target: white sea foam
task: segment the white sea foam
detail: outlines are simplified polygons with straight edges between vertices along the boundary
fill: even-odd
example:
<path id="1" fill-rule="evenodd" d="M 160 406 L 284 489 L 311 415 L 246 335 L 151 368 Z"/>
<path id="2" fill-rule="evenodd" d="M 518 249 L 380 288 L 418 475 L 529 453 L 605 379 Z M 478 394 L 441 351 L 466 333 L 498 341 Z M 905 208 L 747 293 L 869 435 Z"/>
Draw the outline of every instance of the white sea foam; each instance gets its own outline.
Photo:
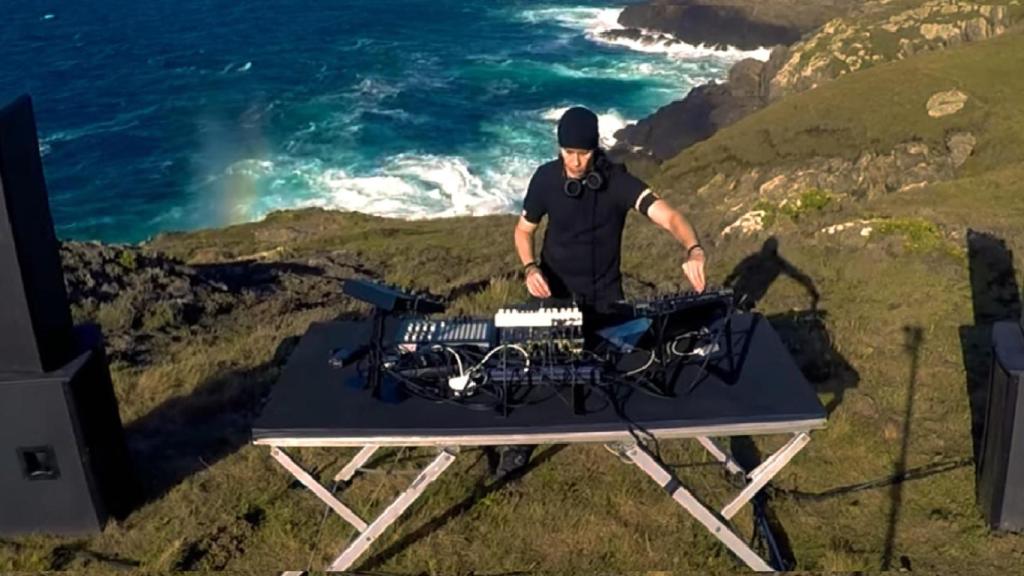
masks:
<path id="1" fill-rule="evenodd" d="M 353 92 L 359 95 L 375 102 L 397 95 L 402 91 L 402 87 L 394 83 L 379 77 L 366 77 L 353 87 Z"/>
<path id="2" fill-rule="evenodd" d="M 234 162 L 224 170 L 222 178 L 245 177 L 258 185 L 258 197 L 230 195 L 231 217 L 236 220 L 261 218 L 273 210 L 301 207 L 317 207 L 367 213 L 382 216 L 409 219 L 482 215 L 517 212 L 533 171 L 540 163 L 554 154 L 554 125 L 567 108 L 561 107 L 514 115 L 504 121 L 482 127 L 495 136 L 494 146 L 470 158 L 456 155 L 402 154 L 383 160 L 378 168 L 371 171 L 351 167 L 342 159 L 303 158 L 281 155 L 271 160 L 247 159 Z M 628 123 L 615 109 L 599 113 L 599 126 L 604 146 L 615 144 L 613 133 Z M 235 191 L 251 189 L 236 186 Z"/>
<path id="3" fill-rule="evenodd" d="M 621 62 L 611 62 L 601 61 L 595 64 L 581 66 L 574 68 L 561 64 L 553 64 L 549 66 L 552 71 L 562 76 L 573 78 L 593 78 L 623 80 L 650 79 L 662 81 L 674 87 L 678 91 L 680 85 L 693 86 L 708 81 L 699 75 L 702 68 L 699 63 L 680 59 L 669 59 L 661 65 L 646 62 L 629 61 Z"/>
<path id="4" fill-rule="evenodd" d="M 236 68 L 236 63 L 232 62 L 228 64 L 221 70 L 220 74 L 226 74 L 232 71 L 236 73 L 243 73 L 249 71 L 252 67 L 252 61 L 248 61 Z"/>
<path id="5" fill-rule="evenodd" d="M 305 125 L 270 160 L 254 159 L 233 162 L 217 178 L 220 187 L 232 189 L 223 200 L 233 219 L 257 219 L 276 209 L 318 207 L 409 219 L 478 215 L 517 212 L 534 168 L 555 154 L 555 124 L 568 107 L 522 110 L 480 126 L 492 136 L 486 149 L 446 155 L 407 153 L 380 160 L 370 169 L 358 149 L 357 132 L 367 125 L 362 115 L 373 112 L 416 122 L 416 115 L 396 108 L 396 96 L 424 81 L 448 81 L 427 59 L 411 77 L 399 79 L 369 74 L 349 89 L 316 97 L 313 101 L 336 109 L 328 117 Z M 646 45 L 640 41 L 629 49 L 663 53 L 670 59 L 665 63 L 639 62 L 634 59 L 593 62 L 582 67 L 570 67 L 559 63 L 543 66 L 558 74 L 583 78 L 630 78 L 659 76 L 676 89 L 679 76 L 695 77 L 722 66 L 707 62 L 706 56 L 739 57 L 740 51 L 721 51 L 665 42 Z M 617 24 L 619 9 L 549 8 L 524 12 L 525 20 L 553 22 L 597 42 L 604 42 L 601 32 L 623 28 Z M 598 114 L 603 146 L 615 145 L 614 133 L 631 122 L 616 109 L 600 109 Z M 515 82 L 500 76 L 486 86 L 487 92 L 499 95 L 515 90 Z M 479 59 L 493 64 L 498 57 Z M 329 148 L 323 147 L 326 140 L 335 143 Z M 315 131 L 318 138 L 305 141 Z"/>
<path id="6" fill-rule="evenodd" d="M 577 8 L 551 8 L 527 10 L 520 16 L 530 23 L 545 22 L 555 22 L 562 26 L 582 31 L 587 38 L 595 42 L 622 46 L 639 52 L 664 54 L 669 57 L 679 59 L 694 59 L 714 57 L 732 61 L 747 58 L 754 58 L 765 62 L 770 56 L 770 48 L 760 48 L 753 50 L 742 50 L 734 47 L 718 48 L 710 46 L 689 44 L 670 35 L 643 29 L 641 38 L 637 40 L 623 38 L 614 40 L 603 37 L 605 32 L 626 29 L 617 21 L 623 9 L 619 8 Z"/>
<path id="7" fill-rule="evenodd" d="M 225 170 L 225 174 L 230 176 L 243 175 L 253 178 L 257 178 L 264 177 L 272 173 L 275 167 L 274 162 L 269 160 L 251 159 L 245 159 L 232 164 Z"/>
<path id="8" fill-rule="evenodd" d="M 353 174 L 343 169 L 334 168 L 310 174 L 313 197 L 300 202 L 299 206 L 311 206 L 362 212 L 385 216 L 411 219 L 506 213 L 514 209 L 525 185 L 523 178 L 507 173 L 498 174 L 488 171 L 481 175 L 475 173 L 464 158 L 456 156 L 417 155 L 403 154 L 390 159 L 377 173 L 366 175 Z"/>
<path id="9" fill-rule="evenodd" d="M 367 213 L 382 216 L 409 219 L 482 215 L 517 212 L 533 171 L 548 155 L 547 146 L 538 142 L 552 143 L 552 158 L 554 125 L 567 108 L 563 107 L 522 114 L 483 128 L 496 136 L 495 146 L 471 158 L 456 155 L 402 154 L 383 160 L 377 169 L 370 171 L 348 167 L 339 157 L 333 167 L 331 160 L 279 156 L 272 160 L 248 159 L 232 163 L 223 173 L 224 178 L 243 176 L 260 183 L 258 197 L 249 197 L 246 205 L 240 205 L 233 196 L 231 202 L 232 217 L 238 219 L 259 219 L 274 210 L 301 207 L 317 207 Z M 598 116 L 605 146 L 614 144 L 613 133 L 628 123 L 616 110 L 606 110 Z"/>
<path id="10" fill-rule="evenodd" d="M 529 23 L 538 23 L 553 22 L 568 28 L 583 30 L 587 30 L 598 24 L 606 28 L 618 26 L 617 19 L 622 9 L 607 9 L 583 7 L 551 7 L 539 9 L 529 9 L 522 12 L 519 17 Z"/>
<path id="11" fill-rule="evenodd" d="M 694 59 L 714 57 L 732 61 L 748 58 L 767 61 L 770 56 L 770 48 L 764 47 L 752 50 L 745 50 L 730 46 L 723 48 L 704 45 L 693 45 L 671 35 L 642 28 L 638 29 L 642 34 L 641 38 L 636 40 L 623 38 L 611 40 L 604 37 L 603 32 L 626 29 L 617 22 L 622 10 L 603 10 L 603 12 L 614 12 L 614 19 L 608 14 L 602 14 L 592 22 L 587 31 L 588 37 L 595 41 L 610 44 L 620 45 L 635 51 L 650 53 L 662 53 L 674 59 Z"/>
<path id="12" fill-rule="evenodd" d="M 669 58 L 682 59 L 719 58 L 729 61 L 736 61 L 748 58 L 766 61 L 770 58 L 771 48 L 760 48 L 752 50 L 743 50 L 735 47 L 719 48 L 710 46 L 689 44 L 670 35 L 646 30 L 642 30 L 643 34 L 640 39 L 617 38 L 613 40 L 598 36 L 593 37 L 595 41 L 611 44 L 624 46 L 635 51 L 666 54 Z"/>

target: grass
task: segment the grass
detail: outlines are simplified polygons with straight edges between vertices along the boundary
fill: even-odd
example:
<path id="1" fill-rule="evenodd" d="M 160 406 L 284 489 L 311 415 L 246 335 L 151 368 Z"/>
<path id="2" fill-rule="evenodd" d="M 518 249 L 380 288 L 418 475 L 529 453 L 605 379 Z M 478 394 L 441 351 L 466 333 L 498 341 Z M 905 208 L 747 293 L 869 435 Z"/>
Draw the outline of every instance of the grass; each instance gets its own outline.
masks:
<path id="1" fill-rule="evenodd" d="M 934 223 L 920 218 L 909 218 L 907 219 L 887 219 L 879 221 L 875 224 L 874 229 L 881 234 L 897 235 L 902 237 L 909 248 L 913 250 L 927 251 L 936 249 L 945 244 L 945 238 Z"/>
<path id="2" fill-rule="evenodd" d="M 785 217 L 791 220 L 798 221 L 803 217 L 819 213 L 835 201 L 835 195 L 825 190 L 813 188 L 803 192 L 792 201 L 786 199 L 779 203 L 773 203 L 766 200 L 758 201 L 752 209 L 766 212 L 762 222 L 767 227 L 771 227 L 778 222 L 779 217 Z"/>
<path id="3" fill-rule="evenodd" d="M 780 239 L 780 254 L 814 280 L 836 355 L 858 373 L 853 385 L 819 384 L 823 403 L 842 393 L 828 429 L 814 434 L 813 442 L 777 480 L 773 509 L 786 531 L 801 570 L 874 570 L 881 566 L 892 495 L 888 487 L 821 498 L 800 497 L 888 477 L 899 467 L 911 359 L 904 347 L 903 326 L 921 326 L 925 333 L 910 425 L 908 469 L 967 459 L 970 453 L 970 424 L 956 327 L 971 324 L 966 262 L 939 250 L 889 252 L 879 247 L 852 252 L 834 241 L 806 242 L 797 235 Z M 330 515 L 316 544 L 323 508 L 313 496 L 293 485 L 262 449 L 246 445 L 237 425 L 224 427 L 231 450 L 178 448 L 189 439 L 179 428 L 200 428 L 201 417 L 237 405 L 240 391 L 272 382 L 274 350 L 284 337 L 299 334 L 311 320 L 333 317 L 342 310 L 321 308 L 275 317 L 251 308 L 230 316 L 216 331 L 168 347 L 150 366 L 121 366 L 114 372 L 123 414 L 146 475 L 176 479 L 165 494 L 95 538 L 19 538 L 17 552 L 0 544 L 0 565 L 9 570 L 43 570 L 53 566 L 56 549 L 78 544 L 103 557 L 130 560 L 150 569 L 281 569 L 322 565 L 334 557 L 353 532 Z M 552 573 L 734 572 L 738 567 L 725 551 L 637 470 L 619 463 L 596 446 L 572 446 L 553 454 L 517 482 L 489 490 L 479 451 L 466 450 L 443 480 L 372 548 L 365 569 L 398 574 L 454 574 L 541 571 Z M 1021 537 L 990 538 L 973 503 L 973 474 L 968 465 L 905 483 L 895 537 L 897 555 L 909 558 L 915 570 L 1001 573 L 1012 570 L 1024 549 Z M 681 465 L 681 477 L 713 503 L 722 503 L 731 489 L 700 450 L 685 442 L 663 442 L 664 459 Z M 360 514 L 368 517 L 410 480 L 409 474 L 360 476 L 344 493 Z M 759 307 L 779 323 L 810 306 L 806 289 L 791 277 L 779 275 Z M 477 274 L 486 287 L 457 299 L 456 309 L 479 314 L 523 293 L 518 281 Z M 718 247 L 708 274 L 718 283 L 743 258 L 760 250 L 760 239 L 750 238 Z M 326 483 L 351 450 L 298 450 L 294 455 Z M 406 469 L 425 464 L 429 451 L 417 450 L 401 455 L 391 450 L 376 463 Z M 1015 200 L 992 214 L 1013 222 L 1024 209 L 1009 189 L 993 189 L 991 199 Z M 430 273 L 459 261 L 463 256 L 444 255 L 419 278 L 422 284 L 443 286 L 447 275 Z M 962 212 L 946 204 L 928 216 L 946 225 L 970 217 L 968 202 Z M 290 215 L 289 225 L 311 227 L 328 215 L 314 212 Z M 670 283 L 674 265 L 662 274 L 634 268 L 629 273 Z M 759 441 L 762 454 L 782 443 L 782 437 Z M 749 514 L 736 521 L 742 532 L 749 533 Z M 108 563 L 81 561 L 84 567 L 109 567 Z M 919 190 L 915 199 L 924 203 L 930 190 Z M 395 265 L 397 275 L 413 260 Z M 1024 242 L 1020 233 L 1006 240 Z"/>

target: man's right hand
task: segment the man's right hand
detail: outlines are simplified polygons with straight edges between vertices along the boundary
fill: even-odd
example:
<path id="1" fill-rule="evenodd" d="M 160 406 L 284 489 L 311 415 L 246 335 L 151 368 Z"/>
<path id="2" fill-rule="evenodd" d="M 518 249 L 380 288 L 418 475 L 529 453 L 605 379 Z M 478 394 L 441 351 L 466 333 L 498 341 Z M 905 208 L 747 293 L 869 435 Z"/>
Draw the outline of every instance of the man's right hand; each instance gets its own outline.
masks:
<path id="1" fill-rule="evenodd" d="M 528 290 L 531 295 L 537 298 L 550 298 L 551 294 L 549 286 L 540 268 L 532 265 L 526 272 L 526 285 Z"/>

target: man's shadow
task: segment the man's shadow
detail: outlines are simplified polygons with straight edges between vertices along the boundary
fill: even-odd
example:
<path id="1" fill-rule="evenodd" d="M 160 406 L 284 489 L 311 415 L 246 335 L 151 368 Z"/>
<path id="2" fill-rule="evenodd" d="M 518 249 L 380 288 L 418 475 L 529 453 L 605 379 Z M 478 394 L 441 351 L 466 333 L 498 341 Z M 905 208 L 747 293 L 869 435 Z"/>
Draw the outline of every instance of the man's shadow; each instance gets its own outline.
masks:
<path id="1" fill-rule="evenodd" d="M 723 284 L 731 288 L 745 307 L 752 308 L 766 295 L 769 288 L 779 276 L 785 274 L 800 283 L 806 290 L 811 298 L 810 309 L 816 311 L 820 295 L 810 277 L 779 255 L 779 243 L 777 238 L 773 236 L 765 241 L 760 251 L 748 256 L 741 261 L 726 278 Z"/>
<path id="2" fill-rule="evenodd" d="M 994 323 L 1003 320 L 1019 320 L 1021 316 L 1021 300 L 1013 262 L 1013 255 L 1002 239 L 990 234 L 968 229 L 967 240 L 969 273 L 973 308 L 973 325 L 960 327 L 960 337 L 966 377 L 966 389 L 971 411 L 971 432 L 975 462 L 979 461 L 982 435 L 984 431 L 992 344 L 991 334 Z"/>
<path id="3" fill-rule="evenodd" d="M 831 393 L 831 397 L 825 407 L 829 416 L 842 403 L 846 390 L 856 387 L 859 380 L 859 374 L 834 347 L 825 323 L 827 311 L 819 309 L 820 294 L 812 278 L 779 254 L 779 242 L 774 236 L 764 242 L 761 250 L 743 259 L 726 278 L 723 284 L 733 290 L 739 307 L 744 310 L 753 309 L 764 297 L 773 283 L 782 275 L 792 278 L 805 288 L 809 298 L 809 308 L 768 316 L 768 320 L 776 331 L 804 375 L 819 392 Z"/>

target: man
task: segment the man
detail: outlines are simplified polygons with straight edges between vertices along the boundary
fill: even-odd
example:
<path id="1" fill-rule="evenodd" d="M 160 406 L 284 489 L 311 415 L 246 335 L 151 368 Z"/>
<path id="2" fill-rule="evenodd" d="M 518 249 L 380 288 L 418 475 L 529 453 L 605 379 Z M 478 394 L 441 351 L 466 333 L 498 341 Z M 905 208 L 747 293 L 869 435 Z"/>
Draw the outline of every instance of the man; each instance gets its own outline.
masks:
<path id="1" fill-rule="evenodd" d="M 559 158 L 539 167 L 531 179 L 524 202 L 524 209 L 514 232 L 516 251 L 524 267 L 524 276 L 529 293 L 536 298 L 573 299 L 583 311 L 585 320 L 599 316 L 605 305 L 624 299 L 620 266 L 622 233 L 628 211 L 636 210 L 669 232 L 682 246 L 682 273 L 697 292 L 705 289 L 705 254 L 692 227 L 683 216 L 622 166 L 610 162 L 599 148 L 598 117 L 583 107 L 574 107 L 565 112 L 558 124 Z M 528 460 L 533 446 L 505 446 L 498 449 L 495 474 L 502 477 L 522 468 Z M 533 235 L 544 216 L 550 219 L 539 262 L 534 256 Z"/>
<path id="2" fill-rule="evenodd" d="M 599 147 L 598 119 L 594 113 L 582 107 L 573 107 L 564 113 L 558 124 L 559 158 L 540 166 L 531 179 L 524 202 L 524 209 L 514 232 L 516 251 L 524 267 L 525 282 L 530 294 L 537 298 L 572 298 L 585 307 L 602 308 L 605 304 L 623 299 L 620 265 L 622 232 L 628 210 L 636 210 L 667 231 L 681 244 L 681 271 L 696 291 L 701 292 L 705 286 L 705 254 L 692 227 L 683 216 L 622 166 L 608 161 Z M 550 218 L 539 261 L 534 257 L 533 234 L 544 215 Z"/>

